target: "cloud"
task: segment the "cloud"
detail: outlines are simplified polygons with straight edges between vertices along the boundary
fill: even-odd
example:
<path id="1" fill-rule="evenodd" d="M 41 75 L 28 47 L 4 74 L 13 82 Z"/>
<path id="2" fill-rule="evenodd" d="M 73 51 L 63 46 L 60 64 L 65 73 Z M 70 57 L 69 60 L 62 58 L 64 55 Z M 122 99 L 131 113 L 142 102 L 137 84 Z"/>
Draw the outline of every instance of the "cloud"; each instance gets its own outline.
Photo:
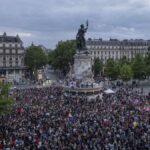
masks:
<path id="1" fill-rule="evenodd" d="M 18 35 L 24 37 L 29 37 L 33 34 L 29 33 L 19 32 Z"/>
<path id="2" fill-rule="evenodd" d="M 136 38 L 136 37 L 148 39 L 149 37 L 149 32 L 150 20 L 149 16 L 150 12 L 150 1 L 148 0 L 92 0 L 82 0 L 78 1 L 74 0 L 42 0 L 44 1 L 38 0 L 34 1 L 28 0 L 5 0 L 1 6 L 0 4 L 0 32 L 2 33 L 6 31 L 9 34 L 19 34 L 26 46 L 33 42 L 38 44 L 42 44 L 48 47 L 52 47 L 54 48 L 58 41 L 62 40 L 75 38 L 76 33 L 81 23 L 85 23 L 86 19 L 90 20 L 89 21 L 89 30 L 85 37 L 106 38 L 112 37 L 119 38 Z"/>

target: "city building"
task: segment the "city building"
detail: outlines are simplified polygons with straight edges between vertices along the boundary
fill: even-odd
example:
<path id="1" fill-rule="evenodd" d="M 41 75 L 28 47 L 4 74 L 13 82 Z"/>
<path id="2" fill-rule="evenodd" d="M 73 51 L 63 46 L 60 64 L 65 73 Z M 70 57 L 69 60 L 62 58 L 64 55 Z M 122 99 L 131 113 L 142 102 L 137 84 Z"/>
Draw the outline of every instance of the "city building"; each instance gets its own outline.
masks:
<path id="1" fill-rule="evenodd" d="M 19 82 L 23 78 L 26 68 L 24 64 L 24 59 L 25 51 L 23 45 L 23 43 L 18 35 L 16 36 L 7 36 L 7 35 L 5 32 L 4 34 L 0 36 L 0 76 L 1 78 L 5 78 L 7 81 L 14 82 Z"/>
<path id="2" fill-rule="evenodd" d="M 145 40 L 141 39 L 137 39 L 133 40 L 134 39 L 128 40 L 126 39 L 121 41 L 117 39 L 104 40 L 102 39 L 88 39 L 86 44 L 88 49 L 91 53 L 92 55 L 92 59 L 97 58 L 97 57 L 101 59 L 104 63 L 108 60 L 106 59 L 112 58 L 116 60 L 122 58 L 124 55 L 128 59 L 134 58 L 136 54 L 142 54 L 140 55 L 145 56 L 147 54 L 148 50 L 148 42 Z"/>

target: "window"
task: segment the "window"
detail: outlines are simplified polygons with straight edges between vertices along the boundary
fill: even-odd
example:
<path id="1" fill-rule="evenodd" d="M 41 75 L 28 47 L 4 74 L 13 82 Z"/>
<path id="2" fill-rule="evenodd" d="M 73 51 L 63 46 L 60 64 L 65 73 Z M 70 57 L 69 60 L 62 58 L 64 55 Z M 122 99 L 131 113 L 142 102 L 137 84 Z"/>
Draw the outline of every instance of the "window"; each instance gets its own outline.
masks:
<path id="1" fill-rule="evenodd" d="M 6 53 L 9 54 L 10 52 L 10 50 L 8 49 L 6 49 Z"/>
<path id="2" fill-rule="evenodd" d="M 18 50 L 18 53 L 21 54 L 23 53 L 23 50 Z"/>
<path id="3" fill-rule="evenodd" d="M 16 61 L 16 66 L 18 66 L 18 61 Z"/>
<path id="4" fill-rule="evenodd" d="M 3 67 L 6 67 L 6 62 L 3 62 Z"/>
<path id="5" fill-rule="evenodd" d="M 8 74 L 13 74 L 13 70 L 8 70 Z"/>
<path id="6" fill-rule="evenodd" d="M 14 71 L 17 73 L 15 74 L 19 74 L 19 70 Z"/>
<path id="7" fill-rule="evenodd" d="M 16 50 L 14 49 L 12 49 L 12 53 L 15 54 Z"/>
<path id="8" fill-rule="evenodd" d="M 15 44 L 13 43 L 10 45 L 13 47 L 15 47 Z"/>
<path id="9" fill-rule="evenodd" d="M 12 62 L 9 62 L 9 66 L 12 67 Z"/>
<path id="10" fill-rule="evenodd" d="M 18 59 L 17 57 L 15 61 L 16 65 L 17 67 L 18 65 Z"/>
<path id="11" fill-rule="evenodd" d="M 9 44 L 5 44 L 5 47 L 9 47 Z"/>

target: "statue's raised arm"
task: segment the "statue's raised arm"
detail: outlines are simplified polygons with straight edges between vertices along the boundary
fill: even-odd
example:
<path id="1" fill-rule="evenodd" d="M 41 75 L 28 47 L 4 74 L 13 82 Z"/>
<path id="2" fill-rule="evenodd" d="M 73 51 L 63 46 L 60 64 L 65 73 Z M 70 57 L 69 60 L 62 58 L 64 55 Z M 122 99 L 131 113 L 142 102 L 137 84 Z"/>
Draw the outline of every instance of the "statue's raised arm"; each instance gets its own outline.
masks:
<path id="1" fill-rule="evenodd" d="M 86 41 L 84 36 L 88 28 L 88 20 L 86 23 L 86 29 L 83 24 L 81 24 L 77 34 L 76 36 L 76 40 L 77 48 L 79 51 L 85 50 L 86 48 Z"/>

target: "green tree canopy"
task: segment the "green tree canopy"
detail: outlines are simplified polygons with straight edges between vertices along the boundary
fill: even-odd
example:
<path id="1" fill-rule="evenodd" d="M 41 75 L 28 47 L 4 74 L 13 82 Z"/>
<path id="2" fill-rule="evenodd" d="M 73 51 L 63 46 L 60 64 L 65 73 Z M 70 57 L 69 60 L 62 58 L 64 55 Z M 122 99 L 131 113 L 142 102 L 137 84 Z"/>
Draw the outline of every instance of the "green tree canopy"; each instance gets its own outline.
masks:
<path id="1" fill-rule="evenodd" d="M 123 64 L 123 65 L 120 69 L 120 78 L 125 81 L 129 81 L 133 76 L 133 74 L 131 66 L 127 64 Z"/>
<path id="2" fill-rule="evenodd" d="M 36 79 L 37 77 L 37 69 L 39 69 L 43 66 L 47 64 L 47 57 L 43 51 L 39 46 L 36 46 L 32 44 L 29 48 L 27 48 L 25 56 L 25 63 L 31 70 L 33 74 L 33 70 L 34 71 L 34 75 Z"/>
<path id="3" fill-rule="evenodd" d="M 51 65 L 52 65 L 53 62 L 55 58 L 54 57 L 54 51 L 50 51 L 48 54 L 48 64 Z"/>
<path id="4" fill-rule="evenodd" d="M 35 70 L 33 69 L 38 69 L 43 66 L 46 65 L 47 61 L 47 58 L 45 54 L 41 48 L 38 46 L 32 45 L 26 50 L 25 59 L 25 63 L 30 69 Z"/>
<path id="5" fill-rule="evenodd" d="M 94 73 L 94 77 L 95 76 L 99 75 L 103 68 L 103 63 L 99 58 L 95 58 L 94 63 L 92 67 Z"/>
<path id="6" fill-rule="evenodd" d="M 112 59 L 108 59 L 105 65 L 105 72 L 108 77 L 113 80 L 117 79 L 119 75 L 119 64 L 111 58 Z"/>
<path id="7" fill-rule="evenodd" d="M 146 75 L 146 64 L 143 57 L 142 56 L 138 54 L 139 55 L 136 55 L 132 63 L 132 67 L 133 73 L 135 79 L 139 79 L 140 80 L 145 79 Z"/>
<path id="8" fill-rule="evenodd" d="M 125 64 L 129 64 L 130 63 L 126 56 L 124 56 L 119 60 L 119 64 L 121 67 Z"/>
<path id="9" fill-rule="evenodd" d="M 50 54 L 49 55 L 49 63 L 55 68 L 53 69 L 58 69 L 62 71 L 64 74 L 65 76 L 69 71 L 69 63 L 73 64 L 74 60 L 73 55 L 74 57 L 76 46 L 75 41 L 71 40 L 66 40 L 68 41 L 64 41 L 58 42 L 58 46 L 57 44 L 55 51 Z"/>
<path id="10" fill-rule="evenodd" d="M 150 76 L 150 52 L 146 55 L 145 59 L 146 67 L 146 75 L 149 76 Z"/>
<path id="11" fill-rule="evenodd" d="M 0 114 L 4 113 L 8 113 L 6 112 L 10 111 L 11 107 L 13 103 L 13 99 L 9 96 L 9 93 L 10 85 L 5 83 L 0 82 Z"/>

